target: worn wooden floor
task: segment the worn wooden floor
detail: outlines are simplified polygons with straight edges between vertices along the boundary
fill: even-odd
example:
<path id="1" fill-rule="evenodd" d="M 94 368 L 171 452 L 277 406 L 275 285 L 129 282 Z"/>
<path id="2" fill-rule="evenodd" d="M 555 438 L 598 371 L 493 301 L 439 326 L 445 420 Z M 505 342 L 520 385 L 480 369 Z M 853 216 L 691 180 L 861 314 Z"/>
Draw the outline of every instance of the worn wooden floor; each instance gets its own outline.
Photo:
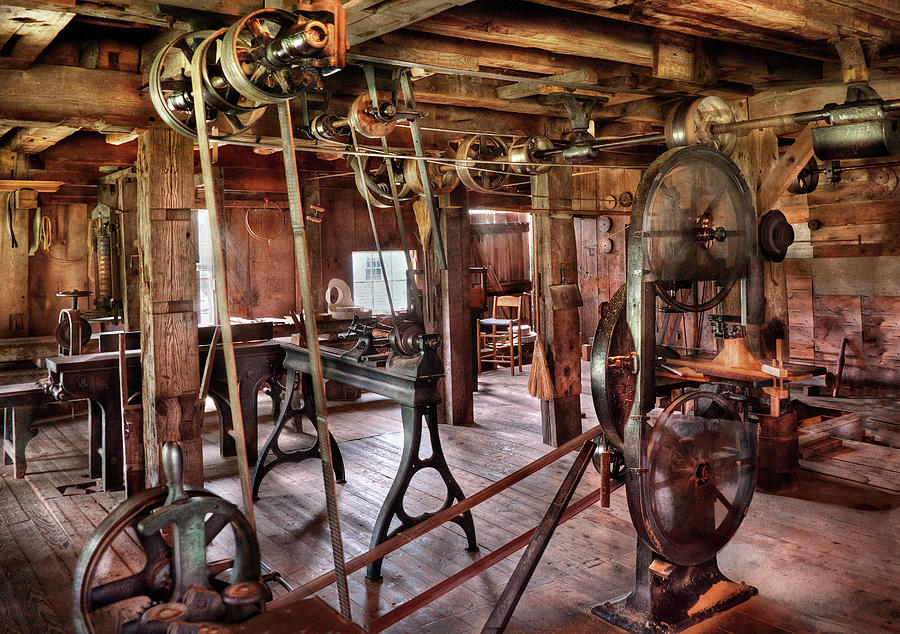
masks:
<path id="1" fill-rule="evenodd" d="M 692 630 L 722 632 L 849 632 L 900 631 L 900 591 L 898 559 L 899 497 L 805 473 L 795 491 L 781 495 L 757 494 L 738 534 L 719 555 L 724 573 L 760 588 L 758 597 Z M 11 467 L 0 467 L 0 632 L 70 632 L 70 587 L 74 562 L 88 534 L 122 496 L 96 492 L 86 478 L 85 423 L 76 421 L 44 426 L 29 447 L 29 476 L 14 481 Z M 617 631 L 589 614 L 591 605 L 625 593 L 632 583 L 635 539 L 622 489 L 613 494 L 612 509 L 592 508 L 559 529 L 514 616 L 510 631 Z M 464 538 L 456 525 L 439 528 L 386 558 L 383 583 L 367 583 L 361 570 L 349 578 L 354 620 L 364 625 L 535 525 L 541 516 L 572 459 L 571 455 L 473 510 L 481 553 L 464 553 Z M 447 459 L 465 492 L 472 493 L 548 451 L 541 442 L 538 405 L 525 392 L 526 377 L 500 370 L 482 375 L 482 391 L 476 395 L 476 425 L 468 428 L 441 428 Z M 331 404 L 331 427 L 343 451 L 349 481 L 338 489 L 347 558 L 367 550 L 371 528 L 399 461 L 402 437 L 397 406 L 368 394 L 360 402 Z M 277 469 L 264 481 L 256 511 L 262 558 L 296 586 L 329 569 L 330 553 L 319 463 L 310 461 Z M 518 559 L 516 554 L 391 628 L 395 632 L 472 632 L 480 629 Z M 209 424 L 204 448 L 208 488 L 239 504 L 235 461 L 219 458 L 215 428 Z M 442 494 L 427 477 L 415 478 L 408 511 L 436 508 Z M 133 543 L 116 549 L 122 560 L 111 565 L 137 568 Z M 575 498 L 597 487 L 599 477 L 590 469 Z M 589 397 L 584 395 L 585 427 L 595 424 Z M 333 589 L 320 594 L 336 606 Z"/>

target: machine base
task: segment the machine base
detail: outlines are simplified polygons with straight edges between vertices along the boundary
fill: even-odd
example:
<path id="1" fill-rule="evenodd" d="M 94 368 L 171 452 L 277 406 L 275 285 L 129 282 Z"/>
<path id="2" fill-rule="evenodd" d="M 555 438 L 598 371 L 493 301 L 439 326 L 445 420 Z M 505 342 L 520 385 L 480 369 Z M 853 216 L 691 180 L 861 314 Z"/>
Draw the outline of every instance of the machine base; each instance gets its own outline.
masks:
<path id="1" fill-rule="evenodd" d="M 638 549 L 637 575 L 634 589 L 627 596 L 593 607 L 592 613 L 608 622 L 631 632 L 646 633 L 669 633 L 681 631 L 739 604 L 757 594 L 757 588 L 729 580 L 719 570 L 715 558 L 696 566 L 680 566 L 667 561 L 654 553 L 639 540 Z"/>

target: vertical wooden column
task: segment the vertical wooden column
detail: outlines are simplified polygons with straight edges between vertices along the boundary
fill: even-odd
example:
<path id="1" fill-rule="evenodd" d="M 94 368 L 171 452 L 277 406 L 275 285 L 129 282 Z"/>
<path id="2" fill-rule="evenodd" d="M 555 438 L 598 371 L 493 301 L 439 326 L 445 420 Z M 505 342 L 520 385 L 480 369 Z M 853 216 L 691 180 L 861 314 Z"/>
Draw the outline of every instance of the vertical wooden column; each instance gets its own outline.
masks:
<path id="1" fill-rule="evenodd" d="M 11 218 L 7 218 L 7 196 L 16 196 L 12 193 L 2 192 L 0 196 L 0 269 L 0 295 L 2 302 L 0 309 L 0 338 L 22 337 L 29 335 L 29 308 L 28 304 L 29 290 L 29 265 L 28 258 L 30 229 L 29 222 L 31 214 L 28 208 L 16 208 L 14 199 Z M 14 232 L 16 244 L 14 248 L 10 231 Z"/>
<path id="2" fill-rule="evenodd" d="M 536 273 L 538 328 L 554 383 L 555 399 L 541 402 L 543 442 L 557 447 L 582 433 L 580 398 L 581 388 L 581 341 L 579 312 L 577 308 L 553 307 L 550 286 L 558 283 L 578 283 L 577 252 L 573 218 L 571 213 L 571 167 L 561 165 L 531 179 L 532 205 L 535 210 L 549 210 L 562 213 L 537 213 L 533 215 L 534 269 Z"/>
<path id="3" fill-rule="evenodd" d="M 447 266 L 447 270 L 439 271 L 441 279 L 440 297 L 442 316 L 440 332 L 442 340 L 442 353 L 445 369 L 443 391 L 445 422 L 454 425 L 471 425 L 474 421 L 472 376 L 475 370 L 472 346 L 472 322 L 469 307 L 469 283 L 470 249 L 471 239 L 466 188 L 458 187 L 453 192 L 438 199 L 441 210 L 440 221 Z"/>
<path id="4" fill-rule="evenodd" d="M 165 441 L 174 440 L 181 444 L 184 457 L 184 479 L 187 484 L 198 487 L 204 482 L 200 430 L 202 412 L 198 401 L 199 371 L 196 303 L 197 297 L 197 254 L 196 220 L 191 211 L 194 198 L 193 145 L 190 140 L 168 129 L 150 129 L 139 138 L 137 158 L 137 200 L 141 254 L 141 311 L 144 426 L 144 448 L 148 486 L 160 484 L 160 448 Z"/>

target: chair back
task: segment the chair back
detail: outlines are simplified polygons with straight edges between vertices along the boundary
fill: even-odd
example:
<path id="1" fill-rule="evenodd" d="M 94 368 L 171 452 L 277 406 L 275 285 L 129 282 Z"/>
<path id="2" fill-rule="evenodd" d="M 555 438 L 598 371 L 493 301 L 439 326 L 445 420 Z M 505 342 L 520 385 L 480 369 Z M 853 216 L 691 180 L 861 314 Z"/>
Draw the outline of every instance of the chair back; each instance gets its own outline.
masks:
<path id="1" fill-rule="evenodd" d="M 523 295 L 507 295 L 505 296 L 495 296 L 494 299 L 492 313 L 492 318 L 499 318 L 498 309 L 507 309 L 509 316 L 506 318 L 517 320 L 521 317 Z"/>

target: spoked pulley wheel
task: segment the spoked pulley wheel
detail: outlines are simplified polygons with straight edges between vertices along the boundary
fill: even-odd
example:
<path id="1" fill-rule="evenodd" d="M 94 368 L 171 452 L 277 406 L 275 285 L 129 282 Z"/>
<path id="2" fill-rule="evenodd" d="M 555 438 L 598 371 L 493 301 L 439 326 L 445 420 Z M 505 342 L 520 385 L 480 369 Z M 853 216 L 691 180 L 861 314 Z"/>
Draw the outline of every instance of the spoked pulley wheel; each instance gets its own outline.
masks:
<path id="1" fill-rule="evenodd" d="M 466 188 L 473 191 L 488 193 L 497 190 L 508 183 L 511 173 L 509 165 L 498 161 L 506 160 L 508 156 L 509 146 L 502 138 L 493 135 L 477 134 L 466 138 L 460 145 L 457 151 L 457 170 L 460 179 Z"/>
<path id="2" fill-rule="evenodd" d="M 757 248 L 755 211 L 749 189 L 738 167 L 718 150 L 702 147 L 685 147 L 668 151 L 659 157 L 646 171 L 639 186 L 636 202 L 642 226 L 636 226 L 633 213 L 632 228 L 640 232 L 645 271 L 656 284 L 658 297 L 681 310 L 696 312 L 706 310 L 722 301 L 737 280 L 746 273 L 750 259 L 755 256 Z M 715 281 L 718 291 L 702 303 L 675 305 L 671 291 L 674 284 L 702 281 Z"/>
<path id="3" fill-rule="evenodd" d="M 460 184 L 460 179 L 454 166 L 443 162 L 430 160 L 425 163 L 432 195 L 440 195 L 452 192 Z M 405 181 L 413 192 L 421 197 L 425 192 L 417 159 L 404 159 L 403 169 Z M 426 152 L 438 159 L 442 158 L 442 152 Z"/>
<path id="4" fill-rule="evenodd" d="M 401 203 L 411 200 L 414 196 L 404 178 L 404 170 L 400 159 L 388 158 L 377 156 L 349 156 L 348 161 L 354 170 L 354 179 L 358 190 L 363 197 L 368 195 L 372 205 L 381 208 L 393 208 L 393 199 L 390 184 L 390 174 L 387 168 L 386 161 L 391 161 L 391 166 L 398 197 Z"/>
<path id="5" fill-rule="evenodd" d="M 247 98 L 262 103 L 275 103 L 295 97 L 313 83 L 316 77 L 315 67 L 305 60 L 327 47 L 329 35 L 327 26 L 317 20 L 305 20 L 289 12 L 278 9 L 260 9 L 249 14 L 232 25 L 224 35 L 222 57 L 224 74 L 230 84 Z"/>
<path id="6" fill-rule="evenodd" d="M 183 497 L 172 501 L 169 487 L 158 487 L 138 493 L 115 508 L 97 527 L 86 543 L 75 566 L 73 586 L 73 612 L 75 629 L 79 634 L 112 631 L 116 622 L 120 631 L 136 632 L 155 631 L 148 622 L 179 618 L 189 621 L 237 622 L 259 611 L 269 591 L 259 582 L 260 569 L 258 544 L 248 522 L 236 507 L 204 490 L 182 491 Z M 206 547 L 227 527 L 232 527 L 235 558 L 206 563 Z M 129 562 L 142 568 L 131 574 L 116 574 L 109 571 L 117 568 L 114 551 L 122 548 L 128 553 L 138 548 L 144 560 Z M 206 588 L 218 598 L 218 605 L 211 611 L 208 595 L 203 597 Z M 199 594 L 204 613 L 197 614 L 197 605 L 191 600 Z M 218 578 L 230 570 L 225 580 Z"/>
<path id="7" fill-rule="evenodd" d="M 733 536 L 747 511 L 755 488 L 757 468 L 757 445 L 755 432 L 750 425 L 741 421 L 726 397 L 710 392 L 693 390 L 677 398 L 657 416 L 652 412 L 644 432 L 646 438 L 638 476 L 627 481 L 629 506 L 634 524 L 642 539 L 656 552 L 671 562 L 681 565 L 695 565 L 710 560 Z"/>
<path id="8" fill-rule="evenodd" d="M 264 114 L 264 106 L 241 96 L 225 79 L 221 65 L 221 44 L 225 29 L 218 31 L 195 31 L 181 35 L 171 42 L 158 53 L 151 66 L 149 77 L 149 91 L 152 102 L 161 119 L 168 125 L 180 133 L 193 139 L 197 138 L 198 114 L 195 109 L 191 74 L 191 65 L 194 54 L 202 47 L 203 62 L 202 66 L 205 112 L 200 114 L 199 120 L 208 127 L 210 139 L 227 139 L 245 131 Z"/>
<path id="9" fill-rule="evenodd" d="M 624 430 L 633 405 L 637 383 L 635 348 L 633 339 L 626 321 L 626 288 L 623 284 L 606 305 L 593 340 L 591 355 L 591 391 L 596 414 L 607 441 L 620 450 L 624 447 Z"/>

